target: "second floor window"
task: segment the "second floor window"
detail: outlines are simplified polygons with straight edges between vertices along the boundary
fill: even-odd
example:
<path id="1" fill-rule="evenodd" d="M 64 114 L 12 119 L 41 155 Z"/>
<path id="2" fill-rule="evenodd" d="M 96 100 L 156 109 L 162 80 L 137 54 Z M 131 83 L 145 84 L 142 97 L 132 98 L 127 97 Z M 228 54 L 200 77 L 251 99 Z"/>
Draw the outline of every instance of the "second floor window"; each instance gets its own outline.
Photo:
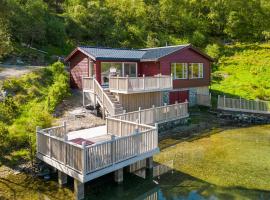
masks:
<path id="1" fill-rule="evenodd" d="M 189 73 L 189 77 L 190 79 L 203 78 L 203 63 L 192 63 L 191 65 L 190 63 Z"/>
<path id="2" fill-rule="evenodd" d="M 188 75 L 188 67 L 187 63 L 171 63 L 171 73 L 173 74 L 173 78 L 176 79 L 187 79 Z"/>

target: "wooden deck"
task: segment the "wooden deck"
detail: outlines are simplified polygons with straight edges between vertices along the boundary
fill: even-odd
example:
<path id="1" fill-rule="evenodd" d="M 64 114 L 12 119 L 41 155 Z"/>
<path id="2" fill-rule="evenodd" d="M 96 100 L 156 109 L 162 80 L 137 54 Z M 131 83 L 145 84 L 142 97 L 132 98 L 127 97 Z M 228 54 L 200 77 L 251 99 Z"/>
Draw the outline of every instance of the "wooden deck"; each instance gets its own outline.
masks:
<path id="1" fill-rule="evenodd" d="M 223 96 L 224 97 L 218 96 L 218 101 L 217 108 L 221 110 L 234 111 L 239 112 L 243 112 L 259 114 L 270 114 L 270 102 L 265 101 L 253 100 L 248 100 L 241 98 L 238 99 L 234 98 L 230 98 Z"/>
<path id="2" fill-rule="evenodd" d="M 37 128 L 37 157 L 43 161 L 56 168 L 62 172 L 78 180 L 83 183 L 106 174 L 130 165 L 150 157 L 159 152 L 158 143 L 158 137 L 157 122 L 161 123 L 182 118 L 188 117 L 188 102 L 184 103 L 177 103 L 173 105 L 166 105 L 124 114 L 106 118 L 106 126 L 97 127 L 68 133 L 66 127 L 65 123 L 61 126 L 44 129 Z M 155 126 L 147 125 L 148 124 L 155 124 Z"/>
<path id="3" fill-rule="evenodd" d="M 74 178 L 82 182 L 83 183 L 103 175 L 119 169 L 138 161 L 150 157 L 159 151 L 158 144 L 158 135 L 157 128 L 152 126 L 144 125 L 117 119 L 107 119 L 107 134 L 110 138 L 110 140 L 101 141 L 87 146 L 85 141 L 81 144 L 77 144 L 68 139 L 65 126 L 60 126 L 47 129 L 37 129 L 37 157 L 52 166 Z M 122 127 L 122 132 L 120 131 L 121 134 L 126 136 L 119 136 L 119 128 L 112 128 L 112 125 L 118 127 Z"/>

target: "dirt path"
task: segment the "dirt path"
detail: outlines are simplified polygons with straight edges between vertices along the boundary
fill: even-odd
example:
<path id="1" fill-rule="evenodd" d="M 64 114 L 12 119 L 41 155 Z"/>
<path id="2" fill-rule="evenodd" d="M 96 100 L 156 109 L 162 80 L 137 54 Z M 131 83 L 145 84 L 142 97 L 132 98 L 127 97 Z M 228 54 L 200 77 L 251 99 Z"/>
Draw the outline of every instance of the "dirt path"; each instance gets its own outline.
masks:
<path id="1" fill-rule="evenodd" d="M 32 71 L 36 69 L 42 68 L 44 66 L 26 66 L 10 65 L 0 65 L 0 80 L 3 80 L 12 77 L 19 77 Z"/>

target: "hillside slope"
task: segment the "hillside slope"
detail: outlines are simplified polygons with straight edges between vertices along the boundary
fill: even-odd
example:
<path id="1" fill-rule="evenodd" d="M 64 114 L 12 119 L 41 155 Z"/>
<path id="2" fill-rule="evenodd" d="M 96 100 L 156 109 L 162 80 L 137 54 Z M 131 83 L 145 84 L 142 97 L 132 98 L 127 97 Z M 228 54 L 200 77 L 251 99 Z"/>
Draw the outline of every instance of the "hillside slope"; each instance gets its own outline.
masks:
<path id="1" fill-rule="evenodd" d="M 266 44 L 239 44 L 227 46 L 224 49 L 223 55 L 219 60 L 217 69 L 212 73 L 212 84 L 211 88 L 214 92 L 221 93 L 225 93 L 228 95 L 232 95 L 239 96 L 244 98 L 253 99 L 270 100 L 270 44 L 264 43 Z"/>

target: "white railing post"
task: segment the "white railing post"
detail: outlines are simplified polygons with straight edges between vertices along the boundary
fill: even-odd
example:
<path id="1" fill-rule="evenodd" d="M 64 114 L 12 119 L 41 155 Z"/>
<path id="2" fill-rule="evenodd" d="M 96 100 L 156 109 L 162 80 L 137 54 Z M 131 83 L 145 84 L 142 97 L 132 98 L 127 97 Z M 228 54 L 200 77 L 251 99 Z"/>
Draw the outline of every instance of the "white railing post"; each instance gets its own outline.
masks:
<path id="1" fill-rule="evenodd" d="M 242 101 L 240 96 L 239 103 L 239 107 L 241 110 L 241 107 Z"/>
<path id="2" fill-rule="evenodd" d="M 159 90 L 160 88 L 160 78 L 161 78 L 160 74 L 158 74 L 157 78 L 158 82 L 157 80 L 157 86 Z"/>
<path id="3" fill-rule="evenodd" d="M 82 162 L 82 174 L 85 175 L 86 173 L 86 143 L 84 140 L 82 143 L 82 156 L 81 154 L 82 158 L 81 156 Z"/>
<path id="4" fill-rule="evenodd" d="M 139 154 L 141 149 L 140 148 L 140 143 L 139 139 L 140 141 L 139 135 L 140 137 L 139 130 L 139 122 L 140 121 L 136 120 L 136 124 L 137 122 L 135 130 L 136 132 L 136 141 L 135 139 L 137 146 L 138 144 L 137 149 L 137 153 L 136 151 L 137 155 Z"/>
<path id="5" fill-rule="evenodd" d="M 143 74 L 143 90 L 145 90 L 145 74 Z"/>
<path id="6" fill-rule="evenodd" d="M 64 131 L 64 135 L 68 134 L 67 133 L 67 122 L 65 120 L 63 123 Z"/>
<path id="7" fill-rule="evenodd" d="M 116 154 L 115 156 L 116 152 L 115 148 L 116 144 L 115 146 L 116 140 L 115 139 L 115 135 L 111 135 L 111 162 L 114 166 L 115 162 L 115 158 Z"/>
<path id="8" fill-rule="evenodd" d="M 120 129 L 120 136 L 124 136 L 122 134 L 122 119 L 120 117 L 120 123 L 119 121 Z"/>
<path id="9" fill-rule="evenodd" d="M 51 131 L 48 132 L 49 136 L 49 156 L 51 159 L 52 155 L 52 149 L 51 136 Z"/>
<path id="10" fill-rule="evenodd" d="M 119 90 L 119 75 L 118 74 L 116 79 L 117 81 L 117 90 Z"/>
<path id="11" fill-rule="evenodd" d="M 39 131 L 41 130 L 41 127 L 37 126 L 36 129 L 36 142 L 37 140 L 36 150 L 37 154 L 39 151 L 39 133 L 40 135 Z"/>
<path id="12" fill-rule="evenodd" d="M 223 101 L 223 106 L 225 109 L 226 105 L 226 98 L 224 94 Z"/>
<path id="13" fill-rule="evenodd" d="M 64 164 L 66 167 L 67 161 L 67 143 L 68 139 L 67 135 L 64 135 L 64 154 L 63 152 L 64 156 Z"/>
<path id="14" fill-rule="evenodd" d="M 138 116 L 139 124 L 141 124 L 141 107 L 139 107 L 138 112 Z"/>
<path id="15" fill-rule="evenodd" d="M 178 101 L 175 102 L 176 108 L 176 118 L 177 118 L 179 114 L 178 109 L 179 108 Z"/>
<path id="16" fill-rule="evenodd" d="M 127 74 L 126 79 L 126 90 L 129 91 L 129 76 Z"/>
<path id="17" fill-rule="evenodd" d="M 166 116 L 165 114 L 166 118 L 166 122 L 168 118 L 168 116 L 167 103 L 164 103 L 165 108 L 166 112 Z"/>
<path id="18" fill-rule="evenodd" d="M 152 118 L 154 124 L 156 121 L 156 116 L 155 112 L 156 108 L 155 110 L 155 105 L 152 105 L 152 111 L 153 109 L 152 113 L 153 119 Z"/>

